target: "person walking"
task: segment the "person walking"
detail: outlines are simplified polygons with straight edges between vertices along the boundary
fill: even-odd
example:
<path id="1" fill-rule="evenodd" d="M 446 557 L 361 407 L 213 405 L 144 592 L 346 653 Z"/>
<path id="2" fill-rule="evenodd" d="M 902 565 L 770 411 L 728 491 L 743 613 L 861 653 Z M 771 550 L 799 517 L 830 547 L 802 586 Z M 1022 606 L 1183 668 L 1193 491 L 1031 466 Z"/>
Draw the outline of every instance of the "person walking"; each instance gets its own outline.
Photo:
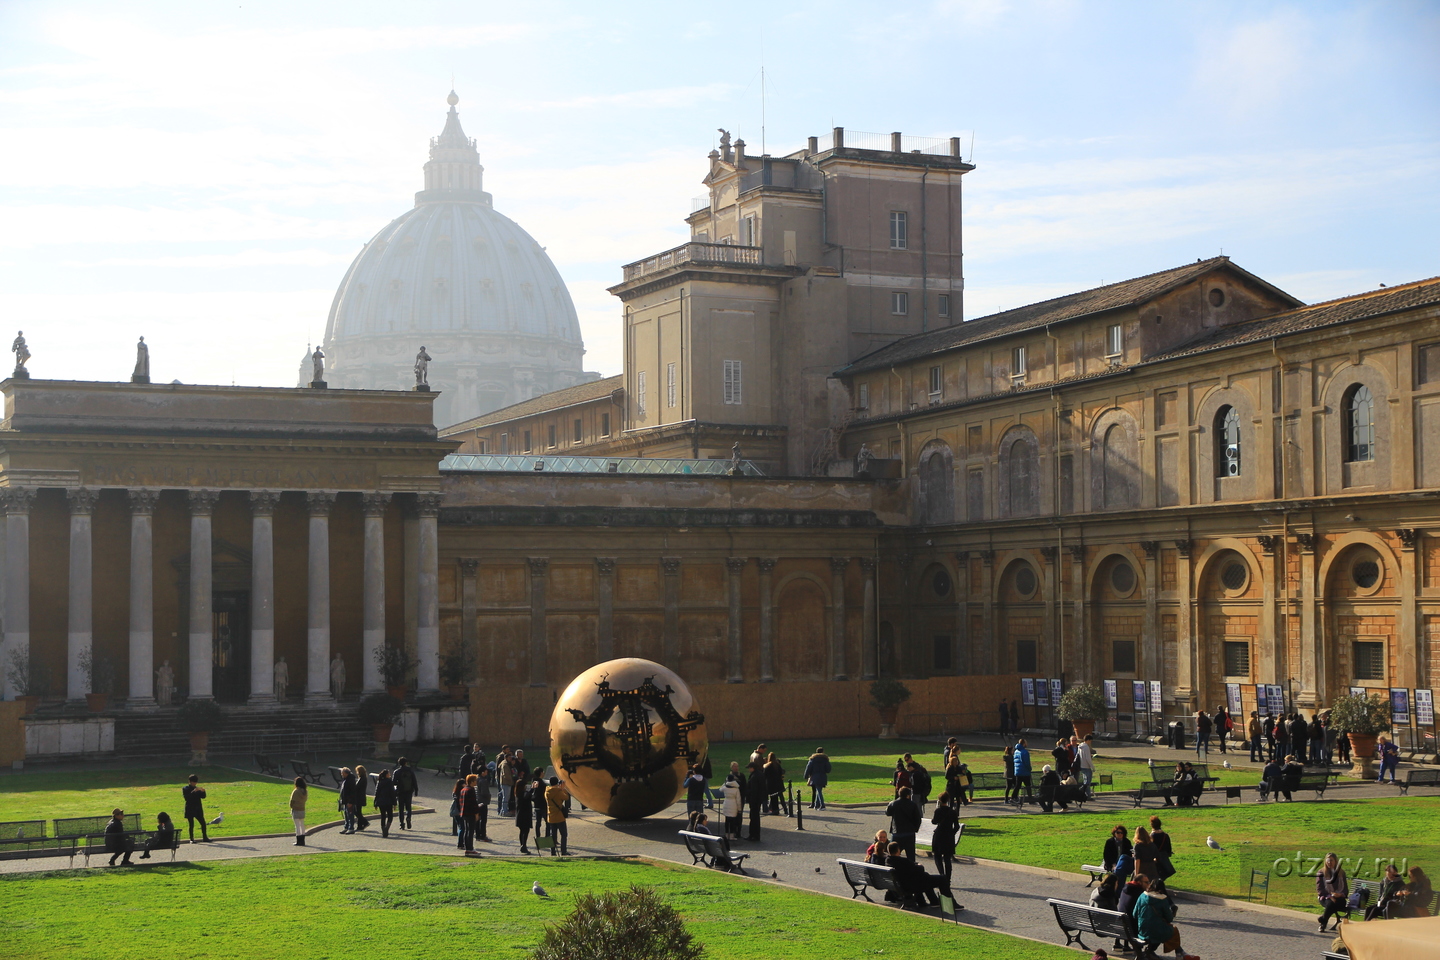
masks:
<path id="1" fill-rule="evenodd" d="M 474 852 L 474 841 L 478 828 L 479 808 L 477 796 L 478 775 L 471 773 L 464 778 L 464 784 L 459 793 L 460 828 L 461 836 L 459 847 L 469 853 Z"/>
<path id="2" fill-rule="evenodd" d="M 973 779 L 967 764 L 960 760 L 958 752 L 953 754 L 945 770 L 946 792 L 951 796 L 952 802 L 957 806 L 968 806 L 970 802 L 969 792 Z"/>
<path id="3" fill-rule="evenodd" d="M 1319 923 L 1319 932 L 1324 932 L 1331 917 L 1340 912 L 1346 912 L 1349 893 L 1347 877 L 1337 855 L 1332 852 L 1325 857 L 1322 869 L 1316 873 L 1316 886 L 1317 898 L 1323 910 Z"/>
<path id="4" fill-rule="evenodd" d="M 785 770 L 775 753 L 771 750 L 767 755 L 763 768 L 768 800 L 768 813 L 773 816 L 780 813 L 785 791 Z"/>
<path id="5" fill-rule="evenodd" d="M 560 855 L 568 855 L 568 839 L 567 806 L 570 796 L 569 792 L 560 782 L 558 778 L 552 776 L 544 793 L 547 812 L 547 834 L 556 839 Z M 551 846 L 551 857 L 557 856 L 556 846 Z"/>
<path id="6" fill-rule="evenodd" d="M 1326 763 L 1325 752 L 1325 728 L 1318 711 L 1312 715 L 1312 719 L 1309 725 L 1310 762 L 1316 766 Z"/>
<path id="7" fill-rule="evenodd" d="M 1116 824 L 1112 829 L 1111 834 L 1104 844 L 1101 863 L 1106 871 L 1112 873 L 1119 873 L 1119 867 L 1122 856 L 1129 859 L 1133 849 L 1124 824 Z M 1129 874 L 1128 868 L 1124 873 Z"/>
<path id="8" fill-rule="evenodd" d="M 464 849 L 464 825 L 461 795 L 465 787 L 465 779 L 457 779 L 452 789 L 452 798 L 449 811 L 452 821 L 452 836 L 457 837 L 457 849 Z"/>
<path id="9" fill-rule="evenodd" d="M 354 834 L 355 830 L 355 823 L 353 797 L 354 773 L 347 767 L 342 767 L 340 771 L 341 779 L 338 789 L 338 800 L 337 807 L 343 819 L 342 835 Z"/>
<path id="10" fill-rule="evenodd" d="M 1309 753 L 1309 726 L 1298 712 L 1293 715 L 1290 723 L 1291 745 L 1290 753 L 1303 765 L 1308 761 Z"/>
<path id="11" fill-rule="evenodd" d="M 895 770 L 892 773 L 892 799 L 898 797 L 901 789 L 909 787 L 912 787 L 908 769 L 906 767 L 904 758 L 899 758 L 896 762 Z"/>
<path id="12" fill-rule="evenodd" d="M 394 811 L 396 800 L 396 791 L 390 770 L 382 770 L 379 775 L 374 789 L 374 802 L 380 816 L 381 838 L 388 838 L 390 829 L 394 819 Z"/>
<path id="13" fill-rule="evenodd" d="M 1015 782 L 1015 801 L 1017 805 L 1021 805 L 1020 790 L 1023 785 L 1026 802 L 1032 800 L 1032 774 L 1031 759 L 1026 740 L 1022 738 L 1016 742 L 1014 750 L 1013 767 Z"/>
<path id="14" fill-rule="evenodd" d="M 1215 712 L 1214 716 L 1215 732 L 1222 755 L 1227 754 L 1227 741 L 1231 728 L 1231 720 L 1226 705 L 1221 705 Z"/>
<path id="15" fill-rule="evenodd" d="M 811 809 L 825 810 L 824 790 L 828 784 L 828 778 L 831 771 L 831 761 L 825 753 L 824 747 L 817 747 L 815 753 L 808 758 L 804 773 L 804 778 L 812 790 L 812 798 Z"/>
<path id="16" fill-rule="evenodd" d="M 202 835 L 202 842 L 208 842 L 208 826 L 203 806 L 203 802 L 207 795 L 206 790 L 199 786 L 199 776 L 191 773 L 186 786 L 182 787 L 182 795 L 184 802 L 184 815 L 186 819 L 190 844 L 196 842 L 194 836 L 195 826 L 198 820 Z"/>
<path id="17" fill-rule="evenodd" d="M 1262 725 L 1259 719 L 1257 711 L 1251 711 L 1247 727 L 1247 735 L 1251 762 L 1258 763 L 1263 761 L 1262 744 Z"/>
<path id="18" fill-rule="evenodd" d="M 501 753 L 496 760 L 496 778 L 499 790 L 497 810 L 497 816 L 509 816 L 513 808 L 512 800 L 518 773 L 514 756 L 507 747 L 502 747 Z"/>
<path id="19" fill-rule="evenodd" d="M 1075 753 L 1076 761 L 1079 771 L 1079 778 L 1085 791 L 1086 796 L 1093 797 L 1093 785 L 1095 773 L 1094 760 L 1093 734 L 1087 734 L 1084 739 L 1075 744 Z"/>
<path id="20" fill-rule="evenodd" d="M 495 773 L 486 765 L 478 765 L 476 773 L 477 779 L 476 788 L 478 840 L 490 842 L 488 835 L 488 808 L 492 798 L 492 787 Z"/>
<path id="21" fill-rule="evenodd" d="M 936 863 L 938 873 L 944 878 L 946 887 L 950 887 L 956 846 L 956 838 L 959 827 L 957 813 L 948 792 L 942 792 L 937 800 L 937 806 L 930 820 L 934 827 L 931 846 L 932 856 Z"/>
<path id="22" fill-rule="evenodd" d="M 708 784 L 713 780 L 713 767 L 710 756 L 707 754 L 699 769 L 705 784 L 705 805 L 707 810 L 715 808 L 715 796 Z"/>
<path id="23" fill-rule="evenodd" d="M 1014 765 L 1014 744 L 1007 743 L 1002 752 L 1002 769 L 1005 779 L 1005 785 L 1004 802 L 1008 804 L 1014 799 L 1018 799 L 1018 793 L 1015 788 Z"/>
<path id="24" fill-rule="evenodd" d="M 519 836 L 521 854 L 529 854 L 528 841 L 534 824 L 533 815 L 533 807 L 526 793 L 527 783 L 521 780 L 516 786 L 515 821 Z"/>
<path id="25" fill-rule="evenodd" d="M 725 835 L 727 839 L 739 840 L 741 820 L 741 797 L 740 784 L 733 772 L 728 775 L 722 789 L 722 815 L 725 821 Z"/>
<path id="26" fill-rule="evenodd" d="M 400 757 L 396 768 L 392 772 L 392 780 L 395 789 L 398 820 L 401 829 L 413 829 L 413 798 L 418 792 L 418 784 L 416 776 L 406 757 Z"/>
<path id="27" fill-rule="evenodd" d="M 700 773 L 697 765 L 691 765 L 682 786 L 686 790 L 687 800 L 687 829 L 693 831 L 700 815 L 704 812 L 704 780 Z"/>
<path id="28" fill-rule="evenodd" d="M 174 849 L 175 845 L 175 838 L 176 828 L 170 816 L 167 812 L 162 811 L 157 814 L 157 823 L 156 830 L 145 840 L 144 848 L 139 859 L 150 859 L 152 850 Z"/>
<path id="29" fill-rule="evenodd" d="M 1149 832 L 1144 826 L 1136 826 L 1132 840 L 1132 855 L 1136 874 L 1152 878 L 1159 877 L 1157 862 L 1159 855 L 1159 850 L 1153 842 Z"/>
<path id="30" fill-rule="evenodd" d="M 1196 754 L 1198 760 L 1202 755 L 1208 756 L 1209 743 L 1213 727 L 1212 721 L 1203 709 L 1198 709 L 1195 716 L 1196 728 Z"/>
<path id="31" fill-rule="evenodd" d="M 532 770 L 530 785 L 528 790 L 529 800 L 532 806 L 535 834 L 537 838 L 546 823 L 547 816 L 545 794 L 547 784 L 544 774 L 544 769 L 543 765 Z"/>
<path id="32" fill-rule="evenodd" d="M 473 765 L 475 757 L 475 751 L 478 745 L 472 745 L 467 743 L 463 745 L 464 748 L 459 760 L 458 769 L 458 776 L 462 780 L 470 774 L 473 770 Z"/>
<path id="33" fill-rule="evenodd" d="M 1272 710 L 1267 712 L 1262 723 L 1262 730 L 1265 738 L 1266 752 L 1266 759 L 1273 762 L 1279 759 L 1278 748 L 1278 735 L 1276 718 Z"/>
<path id="34" fill-rule="evenodd" d="M 765 775 L 760 763 L 753 763 L 748 767 L 749 773 L 745 794 L 749 812 L 749 828 L 747 840 L 758 843 L 761 839 L 761 819 L 764 807 L 768 797 L 768 789 Z"/>
<path id="35" fill-rule="evenodd" d="M 1380 734 L 1377 739 L 1376 754 L 1380 761 L 1380 767 L 1377 782 L 1383 784 L 1387 770 L 1389 772 L 1391 783 L 1396 783 L 1399 758 L 1398 746 L 1385 734 Z"/>
<path id="36" fill-rule="evenodd" d="M 892 843 L 898 844 L 913 861 L 915 857 L 916 838 L 922 822 L 922 816 L 918 806 L 911 797 L 911 787 L 902 787 L 899 796 L 886 807 L 886 814 L 890 817 L 892 825 L 891 836 Z"/>
<path id="37" fill-rule="evenodd" d="M 367 770 L 363 765 L 357 764 L 355 771 L 355 783 L 352 795 L 355 808 L 355 815 L 356 831 L 362 831 L 368 829 L 371 821 L 363 814 L 368 802 L 369 782 Z"/>
<path id="38" fill-rule="evenodd" d="M 114 867 L 117 859 L 123 857 L 121 865 L 132 866 L 132 855 L 135 847 L 133 836 L 126 832 L 124 821 L 124 811 L 120 808 L 115 808 L 112 813 L 112 818 L 107 823 L 104 830 L 105 848 L 111 855 L 108 865 Z"/>
<path id="39" fill-rule="evenodd" d="M 933 787 L 933 780 L 928 770 L 916 760 L 909 758 L 907 764 L 912 792 L 912 798 L 920 809 L 923 818 L 926 806 Z"/>
<path id="40" fill-rule="evenodd" d="M 308 787 L 304 778 L 297 776 L 294 780 L 294 785 L 289 800 L 289 809 L 295 832 L 294 846 L 305 846 L 305 810 L 308 797 Z"/>
<path id="41" fill-rule="evenodd" d="M 948 768 L 951 762 L 959 757 L 961 753 L 961 749 L 959 744 L 957 738 L 952 736 L 948 739 L 943 752 L 941 769 L 943 770 Z"/>

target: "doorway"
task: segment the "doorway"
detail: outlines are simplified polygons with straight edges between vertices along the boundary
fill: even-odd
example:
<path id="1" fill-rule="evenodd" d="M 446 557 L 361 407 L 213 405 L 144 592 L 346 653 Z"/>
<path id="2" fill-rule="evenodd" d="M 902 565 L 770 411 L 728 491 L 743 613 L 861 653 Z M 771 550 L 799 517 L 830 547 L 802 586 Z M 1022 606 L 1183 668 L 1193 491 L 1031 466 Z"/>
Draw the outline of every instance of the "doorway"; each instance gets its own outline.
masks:
<path id="1" fill-rule="evenodd" d="M 249 592 L 217 592 L 212 596 L 213 634 L 213 692 L 216 700 L 225 703 L 245 703 L 250 695 Z"/>

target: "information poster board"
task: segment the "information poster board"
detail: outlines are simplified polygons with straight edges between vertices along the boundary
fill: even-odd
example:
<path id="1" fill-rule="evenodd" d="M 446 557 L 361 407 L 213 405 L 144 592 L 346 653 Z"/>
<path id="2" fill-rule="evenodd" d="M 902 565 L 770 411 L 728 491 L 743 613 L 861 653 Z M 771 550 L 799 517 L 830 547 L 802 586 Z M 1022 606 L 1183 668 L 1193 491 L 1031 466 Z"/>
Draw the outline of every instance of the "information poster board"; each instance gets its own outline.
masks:
<path id="1" fill-rule="evenodd" d="M 1226 686 L 1228 710 L 1232 717 L 1239 717 L 1242 713 L 1241 684 L 1237 683 L 1227 683 Z"/>
<path id="2" fill-rule="evenodd" d="M 1392 723 L 1398 727 L 1408 727 L 1410 723 L 1409 690 L 1405 688 L 1390 688 L 1390 695 L 1392 718 Z"/>
<path id="3" fill-rule="evenodd" d="M 1367 688 L 1356 686 L 1349 687 L 1350 695 L 1363 697 L 1368 696 Z"/>
<path id="4" fill-rule="evenodd" d="M 1103 681 L 1104 694 L 1106 702 L 1107 709 L 1112 710 L 1118 710 L 1118 685 L 1116 680 L 1108 679 Z"/>
<path id="5" fill-rule="evenodd" d="M 1416 723 L 1421 726 L 1434 726 L 1435 722 L 1433 704 L 1433 690 L 1417 688 L 1414 692 Z"/>
<path id="6" fill-rule="evenodd" d="M 1285 708 L 1285 699 L 1283 687 L 1277 684 L 1272 684 L 1268 686 L 1268 696 L 1271 710 L 1279 712 L 1283 712 Z"/>
<path id="7" fill-rule="evenodd" d="M 1271 711 L 1271 709 L 1268 699 L 1268 686 L 1264 684 L 1256 684 L 1257 710 L 1262 717 Z"/>
<path id="8" fill-rule="evenodd" d="M 1132 700 L 1133 708 L 1136 713 L 1142 713 L 1146 711 L 1148 698 L 1145 681 L 1132 681 Z"/>
<path id="9" fill-rule="evenodd" d="M 1062 687 L 1062 680 L 1058 678 L 1053 678 L 1049 680 L 1050 692 L 1050 699 L 1052 704 L 1058 708 L 1063 692 Z"/>
<path id="10" fill-rule="evenodd" d="M 1021 678 L 1022 690 L 1022 705 L 1027 706 L 1035 706 L 1036 701 L 1035 697 L 1034 680 L 1031 678 Z"/>
<path id="11" fill-rule="evenodd" d="M 1159 715 L 1163 713 L 1162 690 L 1160 681 L 1149 681 L 1149 689 L 1150 713 Z"/>
<path id="12" fill-rule="evenodd" d="M 1050 688 L 1047 679 L 1043 678 L 1036 678 L 1034 682 L 1035 686 L 1036 705 L 1040 707 L 1050 707 Z"/>

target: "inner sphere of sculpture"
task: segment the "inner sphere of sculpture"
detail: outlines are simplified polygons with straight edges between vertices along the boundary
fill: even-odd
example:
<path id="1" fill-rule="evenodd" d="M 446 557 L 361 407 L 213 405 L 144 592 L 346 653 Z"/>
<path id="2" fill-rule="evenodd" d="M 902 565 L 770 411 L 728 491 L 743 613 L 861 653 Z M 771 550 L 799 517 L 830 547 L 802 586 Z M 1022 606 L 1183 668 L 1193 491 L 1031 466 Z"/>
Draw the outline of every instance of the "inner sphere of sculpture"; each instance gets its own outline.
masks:
<path id="1" fill-rule="evenodd" d="M 618 819 L 639 819 L 665 810 L 679 799 L 690 763 L 703 763 L 709 748 L 706 730 L 690 689 L 678 675 L 661 664 L 638 658 L 622 658 L 595 665 L 576 677 L 559 697 L 550 722 L 551 761 L 571 791 L 585 806 Z"/>

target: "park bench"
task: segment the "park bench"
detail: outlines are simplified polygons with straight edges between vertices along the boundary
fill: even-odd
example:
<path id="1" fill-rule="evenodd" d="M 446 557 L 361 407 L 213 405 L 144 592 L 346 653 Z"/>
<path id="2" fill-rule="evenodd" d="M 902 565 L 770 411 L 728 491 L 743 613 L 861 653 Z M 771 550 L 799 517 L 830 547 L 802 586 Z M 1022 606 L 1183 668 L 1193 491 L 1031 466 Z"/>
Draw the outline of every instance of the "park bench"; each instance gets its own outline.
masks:
<path id="1" fill-rule="evenodd" d="M 972 772 L 970 785 L 967 792 L 972 800 L 976 791 L 991 790 L 1004 790 L 1007 782 L 1005 774 L 998 772 Z"/>
<path id="2" fill-rule="evenodd" d="M 913 904 L 918 908 L 923 906 L 923 897 L 903 891 L 893 868 L 840 858 L 836 861 L 841 867 L 845 880 L 852 890 L 852 898 L 862 897 L 872 904 L 867 891 L 871 889 L 894 894 L 896 901 L 903 910 L 906 905 Z"/>
<path id="3" fill-rule="evenodd" d="M 1423 786 L 1440 787 L 1440 769 L 1433 769 L 1423 770 L 1416 769 L 1408 771 L 1405 782 L 1397 784 L 1402 794 L 1408 795 L 1409 788 L 1413 786 Z"/>
<path id="4" fill-rule="evenodd" d="M 1091 950 L 1083 942 L 1082 935 L 1088 933 L 1098 937 L 1125 942 L 1130 949 L 1134 949 L 1139 937 L 1134 918 L 1128 914 L 1055 899 L 1048 899 L 1057 923 L 1067 939 L 1066 946 L 1076 944 L 1083 950 Z"/>
<path id="5" fill-rule="evenodd" d="M 258 768 L 262 774 L 278 777 L 284 777 L 277 763 L 267 756 L 262 754 L 254 754 L 254 760 Z"/>
<path id="6" fill-rule="evenodd" d="M 302 777 L 308 784 L 319 784 L 321 781 L 321 776 L 311 771 L 308 762 L 297 760 L 289 761 L 296 776 Z"/>
<path id="7" fill-rule="evenodd" d="M 692 856 L 693 863 L 722 868 L 728 872 L 743 874 L 742 862 L 750 856 L 732 854 L 725 839 L 711 835 L 682 830 L 678 832 L 685 842 L 687 850 Z"/>
<path id="8" fill-rule="evenodd" d="M 73 859 L 75 845 L 73 841 L 46 835 L 46 820 L 28 820 L 24 821 L 0 822 L 0 859 L 20 859 L 67 854 Z"/>
<path id="9" fill-rule="evenodd" d="M 454 776 L 458 778 L 462 753 L 455 753 L 448 763 L 442 763 L 435 769 L 438 776 Z"/>
<path id="10" fill-rule="evenodd" d="M 344 780 L 344 776 L 340 768 L 332 766 L 328 766 L 327 769 L 330 775 L 333 779 L 337 788 L 343 784 Z"/>
<path id="11" fill-rule="evenodd" d="M 1359 907 L 1354 908 L 1362 917 L 1367 909 L 1375 904 L 1379 898 L 1381 885 L 1379 881 L 1359 879 L 1349 879 L 1349 885 L 1351 896 L 1357 891 L 1365 891 L 1365 895 Z M 1348 906 L 1337 913 L 1347 918 L 1351 916 L 1352 911 Z"/>
<path id="12" fill-rule="evenodd" d="M 1134 806 L 1138 808 L 1145 799 L 1158 797 L 1170 801 L 1175 791 L 1173 783 L 1166 781 L 1147 781 L 1141 783 L 1138 789 L 1131 794 Z"/>
<path id="13" fill-rule="evenodd" d="M 1158 780 L 1173 780 L 1173 764 L 1156 761 L 1152 758 L 1148 763 L 1152 776 Z M 1200 762 L 1189 764 L 1198 779 L 1207 785 L 1217 783 L 1220 778 L 1210 773 L 1208 763 Z M 1160 777 L 1156 773 L 1157 767 L 1164 776 Z"/>
<path id="14" fill-rule="evenodd" d="M 112 818 L 108 816 L 57 819 L 53 821 L 55 838 L 71 840 L 83 852 L 87 868 L 93 847 L 104 849 L 106 839 L 105 828 Z M 125 835 L 137 840 L 144 837 L 139 813 L 133 813 L 124 815 Z"/>
<path id="15" fill-rule="evenodd" d="M 1323 773 L 1307 773 L 1301 775 L 1297 786 L 1292 788 L 1292 792 L 1304 790 L 1314 790 L 1317 799 L 1322 799 L 1326 789 L 1332 782 L 1330 775 Z"/>
<path id="16" fill-rule="evenodd" d="M 1087 889 L 1102 880 L 1108 871 L 1103 865 L 1083 864 L 1081 869 L 1090 875 L 1090 880 L 1086 885 Z"/>

